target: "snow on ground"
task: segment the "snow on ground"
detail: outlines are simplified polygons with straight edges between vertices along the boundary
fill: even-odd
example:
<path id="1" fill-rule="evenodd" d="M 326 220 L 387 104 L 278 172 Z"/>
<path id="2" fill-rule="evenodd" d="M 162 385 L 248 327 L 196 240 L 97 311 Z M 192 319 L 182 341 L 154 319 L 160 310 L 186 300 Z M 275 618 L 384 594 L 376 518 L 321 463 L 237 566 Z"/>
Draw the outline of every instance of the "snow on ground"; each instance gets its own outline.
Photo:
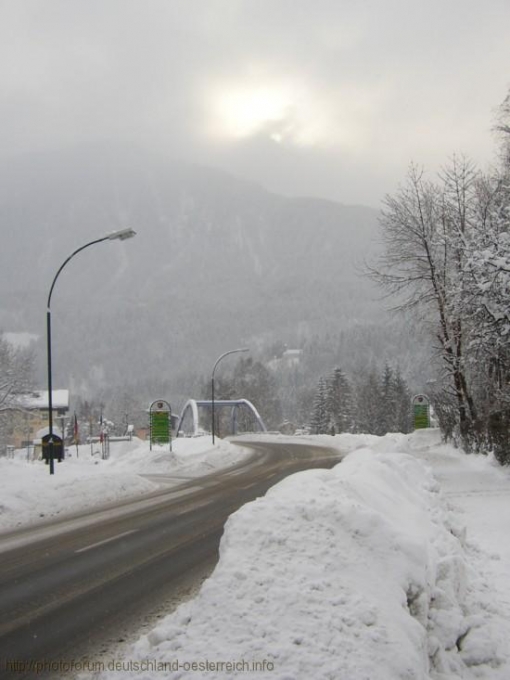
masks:
<path id="1" fill-rule="evenodd" d="M 219 564 L 196 598 L 182 605 L 125 653 L 117 666 L 107 665 L 101 678 L 190 679 L 255 678 L 273 680 L 327 679 L 332 680 L 444 680 L 482 678 L 501 680 L 510 678 L 510 583 L 510 550 L 507 537 L 510 483 L 509 470 L 498 468 L 491 458 L 467 456 L 441 443 L 437 431 L 423 431 L 408 435 L 388 435 L 382 438 L 350 435 L 322 438 L 323 442 L 352 452 L 332 470 L 311 470 L 293 475 L 271 489 L 264 497 L 244 506 L 228 519 L 221 543 Z"/>
<path id="2" fill-rule="evenodd" d="M 148 443 L 135 438 L 131 441 L 115 442 L 110 443 L 110 459 L 102 460 L 98 446 L 83 445 L 69 448 L 68 456 L 62 464 L 54 463 L 55 474 L 50 476 L 48 466 L 38 460 L 28 460 L 25 450 L 17 451 L 14 458 L 0 458 L 0 532 L 9 530 L 82 510 L 99 506 L 121 499 L 149 493 L 158 489 L 159 485 L 154 475 L 165 475 L 164 485 L 182 483 L 188 477 L 197 477 L 234 464 L 247 455 L 245 451 L 221 440 L 213 447 L 210 437 L 180 438 L 173 441 L 171 454 L 168 447 L 153 447 L 152 452 Z M 151 475 L 150 479 L 140 475 Z"/>
<path id="3" fill-rule="evenodd" d="M 469 456 L 441 443 L 437 430 L 409 434 L 300 437 L 299 442 L 321 443 L 351 453 L 332 470 L 311 470 L 293 475 L 231 516 L 224 529 L 218 566 L 194 600 L 184 604 L 115 660 L 107 659 L 101 678 L 173 679 L 254 677 L 271 680 L 397 680 L 510 679 L 510 543 L 507 538 L 510 503 L 510 470 L 500 468 L 491 457 Z M 55 476 L 40 461 L 27 461 L 22 451 L 13 459 L 0 459 L 0 531 L 156 490 L 158 473 L 163 484 L 176 484 L 238 462 L 247 451 L 222 440 L 213 448 L 209 437 L 175 440 L 173 452 L 137 441 L 112 443 L 110 460 L 104 461 L 86 445 L 60 465 L 55 463 Z"/>

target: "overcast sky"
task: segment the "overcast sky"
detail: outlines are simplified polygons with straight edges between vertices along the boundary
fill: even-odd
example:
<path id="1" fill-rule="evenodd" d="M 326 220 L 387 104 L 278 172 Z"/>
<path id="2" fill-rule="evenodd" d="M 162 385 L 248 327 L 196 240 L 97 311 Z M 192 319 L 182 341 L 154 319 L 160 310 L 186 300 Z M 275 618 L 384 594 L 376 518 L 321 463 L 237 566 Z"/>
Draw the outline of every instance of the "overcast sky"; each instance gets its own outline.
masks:
<path id="1" fill-rule="evenodd" d="M 166 155 L 224 168 L 265 185 L 268 189 L 292 195 L 312 195 L 378 207 L 385 193 L 393 193 L 412 160 L 435 172 L 455 152 L 464 152 L 483 166 L 494 159 L 495 143 L 492 131 L 497 108 L 510 88 L 510 0 L 217 0 L 0 0 L 0 157 L 4 163 L 18 152 L 107 139 L 154 147 Z"/>

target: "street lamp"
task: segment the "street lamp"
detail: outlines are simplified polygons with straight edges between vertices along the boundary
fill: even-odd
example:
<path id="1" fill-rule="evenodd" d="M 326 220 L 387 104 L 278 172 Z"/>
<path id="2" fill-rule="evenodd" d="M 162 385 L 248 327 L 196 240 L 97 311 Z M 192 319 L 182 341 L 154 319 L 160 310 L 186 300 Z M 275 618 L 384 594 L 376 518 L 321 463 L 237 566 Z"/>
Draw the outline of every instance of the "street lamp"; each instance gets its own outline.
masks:
<path id="1" fill-rule="evenodd" d="M 220 361 L 227 356 L 231 354 L 249 351 L 249 348 L 240 348 L 238 349 L 230 350 L 221 355 L 216 361 L 214 365 L 212 373 L 211 386 L 211 402 L 212 410 L 211 408 L 212 418 L 212 442 L 214 445 L 215 439 L 215 410 L 214 406 L 215 402 L 215 386 L 214 379 L 215 371 Z"/>
<path id="2" fill-rule="evenodd" d="M 128 228 L 112 232 L 103 237 L 90 242 L 82 246 L 73 252 L 63 263 L 58 270 L 54 278 L 50 288 L 47 303 L 47 361 L 48 383 L 48 411 L 49 437 L 48 441 L 49 463 L 50 474 L 54 474 L 53 417 L 52 388 L 52 368 L 51 345 L 51 299 L 54 287 L 61 272 L 67 264 L 73 257 L 86 248 L 95 244 L 108 240 L 125 240 L 137 235 L 133 229 Z"/>

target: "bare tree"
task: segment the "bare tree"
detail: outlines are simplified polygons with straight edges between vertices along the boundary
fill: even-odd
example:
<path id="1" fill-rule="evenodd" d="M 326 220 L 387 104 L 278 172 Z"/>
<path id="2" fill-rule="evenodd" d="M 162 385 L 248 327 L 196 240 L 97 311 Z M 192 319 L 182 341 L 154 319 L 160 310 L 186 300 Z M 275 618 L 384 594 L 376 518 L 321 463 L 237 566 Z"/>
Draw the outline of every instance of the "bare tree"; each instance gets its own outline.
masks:
<path id="1" fill-rule="evenodd" d="M 381 223 L 385 250 L 379 260 L 370 270 L 370 274 L 389 294 L 396 297 L 395 309 L 403 312 L 415 310 L 432 325 L 444 371 L 448 377 L 457 404 L 458 424 L 462 433 L 466 436 L 477 417 L 475 404 L 469 389 L 466 373 L 465 348 L 466 331 L 462 316 L 464 292 L 463 279 L 465 260 L 464 242 L 474 214 L 473 200 L 478 173 L 468 161 L 455 159 L 444 172 L 440 183 L 425 181 L 423 171 L 414 166 L 410 168 L 406 182 L 395 196 L 386 197 Z"/>
<path id="2" fill-rule="evenodd" d="M 499 108 L 498 117 L 497 122 L 495 126 L 495 130 L 498 136 L 500 144 L 500 152 L 503 165 L 508 170 L 510 167 L 510 90 Z"/>
<path id="3" fill-rule="evenodd" d="M 14 347 L 0 334 L 0 412 L 10 411 L 21 406 L 20 401 L 20 395 L 31 389 L 31 378 L 33 366 L 33 359 L 30 353 L 25 350 Z"/>
<path id="4" fill-rule="evenodd" d="M 23 412 L 23 407 L 21 395 L 27 392 L 32 386 L 33 358 L 30 352 L 12 346 L 0 332 L 0 449 L 4 449 L 9 423 L 16 411 Z"/>
<path id="5" fill-rule="evenodd" d="M 501 138 L 502 165 L 486 177 L 465 158 L 454 158 L 434 183 L 425 181 L 423 172 L 412 165 L 404 185 L 395 196 L 387 197 L 381 220 L 385 249 L 381 258 L 370 270 L 370 274 L 390 295 L 396 297 L 395 309 L 402 311 L 417 310 L 432 328 L 436 339 L 441 368 L 435 396 L 436 408 L 445 433 L 454 434 L 458 429 L 466 449 L 487 447 L 492 441 L 502 463 L 510 461 L 510 93 L 502 104 L 496 129 Z"/>

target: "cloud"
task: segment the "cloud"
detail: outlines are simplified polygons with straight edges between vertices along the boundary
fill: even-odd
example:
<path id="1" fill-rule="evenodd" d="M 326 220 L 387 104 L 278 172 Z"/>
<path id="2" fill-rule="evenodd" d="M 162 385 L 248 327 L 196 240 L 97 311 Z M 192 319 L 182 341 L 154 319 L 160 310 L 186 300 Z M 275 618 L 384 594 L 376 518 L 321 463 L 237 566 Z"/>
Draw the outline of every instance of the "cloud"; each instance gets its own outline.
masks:
<path id="1" fill-rule="evenodd" d="M 268 185 L 270 189 L 299 193 L 307 189 L 344 201 L 377 204 L 382 194 L 393 189 L 411 159 L 437 168 L 454 151 L 463 151 L 485 163 L 492 155 L 491 129 L 495 107 L 505 98 L 510 76 L 504 69 L 509 53 L 506 27 L 510 24 L 510 7 L 506 0 L 492 0 L 490 8 L 472 0 L 409 0 L 349 2 L 343 0 L 128 0 L 2 0 L 0 30 L 0 145 L 7 156 L 33 149 L 107 139 L 155 147 L 169 155 L 222 166 Z"/>

